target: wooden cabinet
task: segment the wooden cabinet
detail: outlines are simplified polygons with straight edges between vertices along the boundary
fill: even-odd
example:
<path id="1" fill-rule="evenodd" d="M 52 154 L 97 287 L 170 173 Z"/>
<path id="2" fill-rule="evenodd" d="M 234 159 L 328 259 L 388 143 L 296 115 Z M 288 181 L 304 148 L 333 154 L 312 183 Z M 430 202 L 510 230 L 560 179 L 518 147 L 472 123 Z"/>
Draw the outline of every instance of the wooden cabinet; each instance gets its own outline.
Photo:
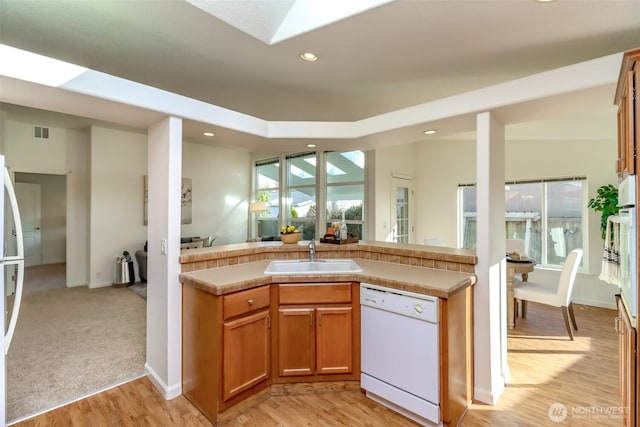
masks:
<path id="1" fill-rule="evenodd" d="M 183 286 L 183 374 L 182 393 L 215 425 L 223 411 L 275 383 L 334 381 L 360 381 L 360 332 L 360 287 L 358 283 L 337 282 L 333 283 L 300 283 L 269 285 L 220 296 L 187 285 Z M 465 412 L 471 400 L 473 387 L 472 336 L 472 299 L 471 288 L 467 287 L 440 301 L 440 361 L 441 412 L 444 425 L 456 425 Z"/>
<path id="2" fill-rule="evenodd" d="M 304 381 L 330 379 L 358 379 L 360 354 L 359 335 L 359 290 L 357 284 L 347 283 L 324 283 L 320 284 L 278 284 L 278 305 L 276 344 L 278 356 L 276 370 L 281 382 L 300 381 L 299 377 L 305 377 Z"/>
<path id="3" fill-rule="evenodd" d="M 269 310 L 264 310 L 254 314 L 245 316 L 223 323 L 223 374 L 222 378 L 223 390 L 223 400 L 225 401 L 269 378 L 270 356 Z"/>
<path id="4" fill-rule="evenodd" d="M 322 374 L 345 374 L 353 372 L 353 351 L 352 347 L 353 323 L 352 319 L 353 307 L 286 308 L 279 308 L 278 330 L 279 340 L 279 376 L 298 376 Z"/>
<path id="5" fill-rule="evenodd" d="M 268 387 L 271 369 L 271 345 L 270 286 L 265 286 L 222 296 L 218 296 L 189 286 L 183 286 L 183 395 L 196 406 L 215 424 L 219 413 L 254 393 Z"/>
<path id="6" fill-rule="evenodd" d="M 624 55 L 614 102 L 618 107 L 618 157 L 616 169 L 620 178 L 624 178 L 627 175 L 636 173 L 637 165 L 637 154 L 638 142 L 640 138 L 640 103 L 638 95 L 638 91 L 640 88 L 640 49 L 628 52 Z"/>
<path id="7" fill-rule="evenodd" d="M 353 370 L 353 350 L 352 346 L 353 326 L 352 315 L 353 311 L 352 307 L 327 307 L 327 308 L 316 308 L 316 341 L 317 345 L 316 354 L 316 372 L 319 374 L 340 374 L 351 373 Z"/>
<path id="8" fill-rule="evenodd" d="M 640 142 L 640 48 L 624 53 L 614 102 L 618 107 L 618 163 L 617 170 L 620 180 L 630 174 L 637 174 L 638 164 L 637 154 Z M 625 408 L 624 426 L 636 426 L 639 410 L 637 398 L 640 393 L 640 382 L 638 378 L 638 367 L 640 363 L 640 356 L 637 351 L 637 330 L 631 322 L 621 299 L 617 296 L 618 314 L 616 321 L 616 330 L 619 335 L 619 376 L 621 407 Z M 640 202 L 636 193 L 636 205 Z M 635 260 L 640 263 L 640 258 Z"/>
<path id="9" fill-rule="evenodd" d="M 265 286 L 223 296 L 223 349 L 222 372 L 222 398 L 226 401 L 239 394 L 268 379 L 270 366 L 270 318 L 269 314 L 270 300 L 269 286 Z"/>
<path id="10" fill-rule="evenodd" d="M 313 375 L 315 372 L 315 343 L 314 318 L 314 309 L 310 308 L 280 308 L 278 315 L 278 328 L 277 332 L 278 336 L 278 374 L 281 376 L 290 376 Z"/>
<path id="11" fill-rule="evenodd" d="M 619 336 L 619 393 L 621 405 L 624 410 L 623 422 L 622 425 L 626 427 L 636 427 L 637 407 L 636 383 L 637 365 L 636 361 L 637 341 L 636 330 L 631 323 L 623 302 L 619 296 L 616 296 L 618 311 L 615 328 Z"/>

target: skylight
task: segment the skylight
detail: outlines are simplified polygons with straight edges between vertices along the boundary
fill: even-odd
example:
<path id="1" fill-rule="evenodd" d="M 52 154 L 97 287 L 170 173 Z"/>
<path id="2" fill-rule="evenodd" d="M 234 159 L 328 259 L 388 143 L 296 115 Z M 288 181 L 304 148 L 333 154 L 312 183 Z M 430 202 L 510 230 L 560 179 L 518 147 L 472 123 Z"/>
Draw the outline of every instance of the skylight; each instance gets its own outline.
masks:
<path id="1" fill-rule="evenodd" d="M 314 176 L 310 174 L 292 164 L 291 163 L 290 169 L 290 173 L 302 179 L 314 178 L 312 177 Z"/>
<path id="2" fill-rule="evenodd" d="M 359 151 L 354 151 L 344 152 L 340 153 L 342 156 L 349 160 L 357 166 L 362 169 L 364 169 L 365 161 L 365 157 L 363 152 L 358 150 Z"/>
<path id="3" fill-rule="evenodd" d="M 347 18 L 393 1 L 394 0 L 300 0 L 260 1 L 223 1 L 201 0 L 186 0 L 194 6 L 227 23 L 265 43 L 271 45 Z"/>
<path id="4" fill-rule="evenodd" d="M 87 68 L 82 67 L 40 55 L 0 44 L 0 75 L 54 87 L 58 87 L 77 77 L 87 71 Z"/>
<path id="5" fill-rule="evenodd" d="M 334 165 L 329 162 L 327 162 L 327 174 L 332 175 L 342 175 L 346 174 L 346 172 Z M 308 158 L 304 158 L 304 162 L 305 161 L 315 167 L 316 165 L 316 158 L 314 157 L 310 157 Z M 364 159 L 362 164 L 363 166 L 364 164 Z M 308 175 L 307 178 L 312 176 Z M 351 152 L 354 153 L 359 153 L 357 152 Z"/>
<path id="6" fill-rule="evenodd" d="M 335 176 L 338 175 L 342 175 L 346 174 L 346 172 L 332 164 L 328 162 L 327 163 L 327 174 Z"/>

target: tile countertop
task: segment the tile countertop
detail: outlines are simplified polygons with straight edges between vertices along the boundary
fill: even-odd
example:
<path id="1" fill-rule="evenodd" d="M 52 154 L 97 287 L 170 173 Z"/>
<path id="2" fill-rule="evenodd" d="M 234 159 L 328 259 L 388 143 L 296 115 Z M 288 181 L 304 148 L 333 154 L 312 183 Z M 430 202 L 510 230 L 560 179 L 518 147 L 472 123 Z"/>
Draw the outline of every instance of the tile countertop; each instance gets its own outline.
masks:
<path id="1" fill-rule="evenodd" d="M 444 298 L 454 293 L 458 290 L 475 284 L 476 278 L 474 274 L 442 270 L 360 259 L 354 259 L 364 271 L 356 273 L 311 275 L 265 275 L 264 271 L 271 260 L 264 260 L 230 266 L 183 273 L 179 277 L 181 282 L 185 285 L 191 286 L 216 295 L 221 295 L 273 283 L 302 283 L 348 281 L 364 282 Z"/>

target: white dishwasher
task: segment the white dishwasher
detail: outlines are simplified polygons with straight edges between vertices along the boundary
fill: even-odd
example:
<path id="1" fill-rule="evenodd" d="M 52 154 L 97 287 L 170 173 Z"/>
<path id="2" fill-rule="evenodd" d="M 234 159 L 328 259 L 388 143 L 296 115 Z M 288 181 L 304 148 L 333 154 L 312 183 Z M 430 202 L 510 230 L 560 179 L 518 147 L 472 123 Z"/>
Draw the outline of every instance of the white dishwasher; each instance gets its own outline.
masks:
<path id="1" fill-rule="evenodd" d="M 361 386 L 366 392 L 366 396 L 400 413 L 425 426 L 441 426 L 440 405 L 438 298 L 369 284 L 362 283 L 360 291 L 361 315 Z"/>

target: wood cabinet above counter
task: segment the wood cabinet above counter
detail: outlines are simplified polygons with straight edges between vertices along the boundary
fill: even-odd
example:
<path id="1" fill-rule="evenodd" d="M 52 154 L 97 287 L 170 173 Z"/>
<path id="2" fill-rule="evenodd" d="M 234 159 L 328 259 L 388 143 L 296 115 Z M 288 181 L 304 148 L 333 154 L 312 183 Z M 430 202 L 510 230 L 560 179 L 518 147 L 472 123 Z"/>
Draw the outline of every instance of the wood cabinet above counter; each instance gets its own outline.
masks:
<path id="1" fill-rule="evenodd" d="M 406 245 L 377 242 L 361 242 L 356 244 L 340 245 L 316 244 L 316 255 L 319 259 L 336 258 L 347 258 L 355 260 L 362 268 L 363 272 L 331 275 L 304 275 L 304 282 L 348 281 L 365 282 L 445 298 L 461 289 L 474 284 L 476 279 L 474 272 L 477 259 L 473 251 L 460 249 L 434 247 L 419 245 Z M 300 281 L 302 277 L 293 275 L 265 275 L 264 271 L 272 259 L 308 259 L 308 252 L 305 245 L 281 245 L 249 243 L 193 250 L 180 256 L 183 269 L 179 279 L 182 283 L 216 295 L 222 295 L 271 283 L 291 283 Z"/>

